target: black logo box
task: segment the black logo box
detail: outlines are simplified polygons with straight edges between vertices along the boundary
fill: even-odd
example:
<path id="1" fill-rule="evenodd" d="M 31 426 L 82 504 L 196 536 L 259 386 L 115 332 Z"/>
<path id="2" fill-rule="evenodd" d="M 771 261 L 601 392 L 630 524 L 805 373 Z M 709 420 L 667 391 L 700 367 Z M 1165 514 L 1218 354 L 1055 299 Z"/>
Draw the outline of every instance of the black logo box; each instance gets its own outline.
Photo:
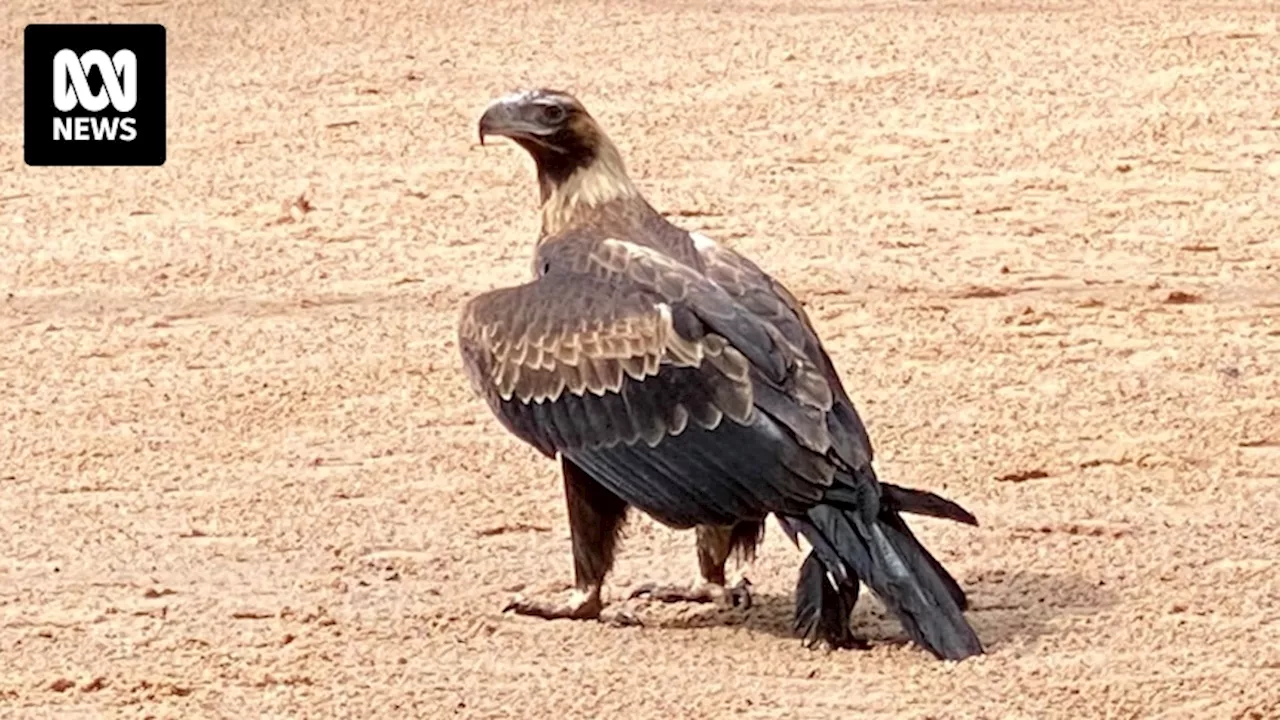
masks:
<path id="1" fill-rule="evenodd" d="M 31 24 L 26 27 L 24 42 L 24 160 L 30 166 L 159 166 L 164 164 L 167 150 L 166 107 L 166 30 L 161 24 Z M 137 103 L 130 112 L 120 113 L 110 104 L 98 112 L 90 112 L 79 106 L 68 112 L 59 111 L 54 103 L 54 56 L 63 49 L 69 49 L 79 56 L 91 50 L 101 50 L 110 57 L 123 48 L 135 53 L 137 70 Z M 67 119 L 76 117 L 96 118 L 98 122 L 109 122 L 114 118 L 132 117 L 136 137 L 127 141 L 122 139 L 54 140 L 55 118 Z M 98 71 L 92 68 L 87 72 L 91 91 L 102 92 L 103 81 Z"/>

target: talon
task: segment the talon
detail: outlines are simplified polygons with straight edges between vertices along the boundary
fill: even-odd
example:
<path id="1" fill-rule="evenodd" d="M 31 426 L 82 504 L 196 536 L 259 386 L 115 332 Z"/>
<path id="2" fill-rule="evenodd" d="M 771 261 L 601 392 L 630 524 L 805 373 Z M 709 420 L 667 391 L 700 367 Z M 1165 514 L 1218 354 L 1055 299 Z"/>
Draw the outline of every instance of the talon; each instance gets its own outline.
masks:
<path id="1" fill-rule="evenodd" d="M 638 616 L 628 609 L 623 608 L 609 613 L 608 623 L 613 626 L 618 627 L 643 627 L 643 623 Z"/>
<path id="2" fill-rule="evenodd" d="M 633 599 L 645 596 L 652 596 L 657 588 L 657 582 L 648 582 L 639 586 L 632 590 L 627 599 Z"/>
<path id="3" fill-rule="evenodd" d="M 741 607 L 744 611 L 752 608 L 753 602 L 752 583 L 744 577 L 731 587 L 727 591 L 734 607 Z"/>
<path id="4" fill-rule="evenodd" d="M 503 612 L 512 612 L 516 614 L 547 619 L 567 619 L 582 620 L 599 618 L 603 605 L 597 590 L 590 592 L 574 591 L 567 602 L 558 603 L 528 600 L 518 595 L 505 606 Z"/>
<path id="5" fill-rule="evenodd" d="M 646 597 L 653 601 L 667 603 L 712 603 L 723 606 L 749 608 L 752 603 L 749 581 L 744 579 L 731 588 L 716 583 L 702 582 L 695 583 L 689 586 L 663 585 L 653 582 L 645 583 L 637 587 L 630 593 L 629 598 Z"/>
<path id="6" fill-rule="evenodd" d="M 637 587 L 631 594 L 630 598 L 645 597 L 653 601 L 667 603 L 677 603 L 684 602 L 703 603 L 712 602 L 715 598 L 715 594 L 710 588 L 719 586 L 699 585 L 688 586 L 668 585 L 661 585 L 655 582 L 650 582 Z"/>
<path id="7" fill-rule="evenodd" d="M 811 644 L 809 649 L 817 649 L 820 645 L 828 652 L 833 652 L 841 650 L 846 650 L 863 651 L 872 649 L 869 641 L 861 638 L 855 637 L 850 634 L 846 637 L 842 638 L 815 638 Z"/>

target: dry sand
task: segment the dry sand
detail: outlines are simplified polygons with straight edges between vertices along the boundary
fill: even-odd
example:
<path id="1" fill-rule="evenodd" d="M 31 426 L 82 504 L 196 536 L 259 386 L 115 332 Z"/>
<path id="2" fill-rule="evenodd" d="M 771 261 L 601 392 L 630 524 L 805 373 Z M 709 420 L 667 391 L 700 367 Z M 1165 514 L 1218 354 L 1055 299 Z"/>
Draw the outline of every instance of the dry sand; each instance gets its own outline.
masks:
<path id="1" fill-rule="evenodd" d="M 3 717 L 512 717 L 1280 718 L 1280 31 L 1273 3 L 1253 1 L 750 3 L 453 3 L 417 1 L 63 3 L 5 2 L 0 115 L 0 712 Z M 919 533 L 973 593 L 972 618 L 991 654 L 951 667 L 910 646 L 869 596 L 854 616 L 872 651 L 811 653 L 787 634 L 798 554 L 773 524 L 753 577 L 759 604 L 748 611 L 632 603 L 645 628 L 515 618 L 499 612 L 512 593 L 560 593 L 572 571 L 557 470 L 504 432 L 469 391 L 452 340 L 458 304 L 477 292 L 524 279 L 537 222 L 531 162 L 510 143 L 478 147 L 474 120 L 493 95 L 535 83 L 574 90 L 612 134 L 654 205 L 754 257 L 804 298 L 871 430 L 884 479 L 943 492 L 978 513 L 980 529 L 919 519 Z M 170 159 L 162 169 L 28 169 L 21 161 L 21 27 L 29 21 L 161 21 L 169 28 Z M 636 518 L 609 589 L 613 597 L 645 579 L 685 580 L 694 574 L 693 538 Z"/>

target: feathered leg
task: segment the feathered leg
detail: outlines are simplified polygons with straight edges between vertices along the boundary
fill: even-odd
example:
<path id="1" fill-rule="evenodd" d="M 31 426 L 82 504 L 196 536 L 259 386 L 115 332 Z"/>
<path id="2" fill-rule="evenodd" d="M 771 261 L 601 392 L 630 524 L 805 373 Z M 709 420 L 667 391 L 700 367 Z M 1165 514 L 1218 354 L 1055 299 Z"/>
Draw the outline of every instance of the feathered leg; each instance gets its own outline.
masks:
<path id="1" fill-rule="evenodd" d="M 599 619 L 604 606 L 601 595 L 602 585 L 614 562 L 618 536 L 625 519 L 627 504 L 598 483 L 568 459 L 562 459 L 562 466 L 573 552 L 575 587 L 567 601 L 557 603 L 516 598 L 503 610 L 548 619 Z M 629 618 L 619 616 L 618 620 L 626 622 Z"/>

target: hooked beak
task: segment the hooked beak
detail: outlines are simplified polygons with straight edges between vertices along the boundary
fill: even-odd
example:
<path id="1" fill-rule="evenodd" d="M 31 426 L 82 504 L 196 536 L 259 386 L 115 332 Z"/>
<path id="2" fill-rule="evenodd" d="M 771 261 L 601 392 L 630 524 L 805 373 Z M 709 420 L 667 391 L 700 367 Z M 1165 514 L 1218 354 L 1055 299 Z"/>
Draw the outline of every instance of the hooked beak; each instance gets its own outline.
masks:
<path id="1" fill-rule="evenodd" d="M 530 117 L 535 110 L 526 104 L 507 100 L 498 100 L 491 104 L 485 111 L 479 121 L 478 131 L 481 145 L 485 144 L 486 137 L 495 135 L 516 139 L 524 139 L 545 145 L 545 136 L 551 134 L 551 130 L 535 121 Z"/>

